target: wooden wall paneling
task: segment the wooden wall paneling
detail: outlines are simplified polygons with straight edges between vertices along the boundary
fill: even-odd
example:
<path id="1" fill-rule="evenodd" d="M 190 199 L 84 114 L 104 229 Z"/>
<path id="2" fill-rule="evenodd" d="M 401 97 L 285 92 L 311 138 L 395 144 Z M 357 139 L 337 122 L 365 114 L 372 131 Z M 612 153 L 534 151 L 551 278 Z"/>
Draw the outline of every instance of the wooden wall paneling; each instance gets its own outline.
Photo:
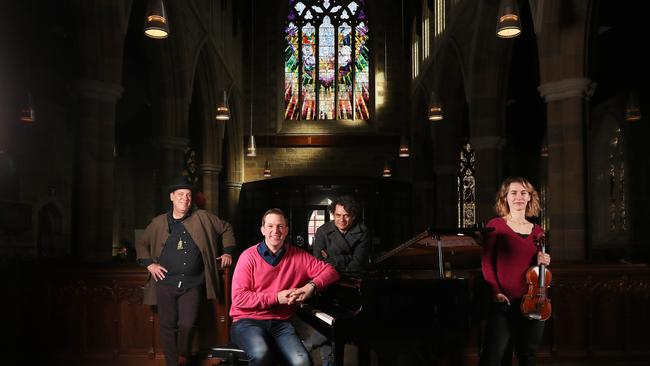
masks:
<path id="1" fill-rule="evenodd" d="M 10 341 L 4 344 L 22 355 L 32 352 L 30 361 L 55 360 L 65 362 L 91 364 L 99 362 L 124 365 L 131 364 L 162 364 L 164 357 L 160 348 L 158 318 L 154 308 L 142 304 L 142 288 L 147 274 L 138 267 L 123 267 L 117 268 L 85 269 L 65 268 L 25 268 L 13 275 L 0 269 L 0 281 L 6 281 L 6 294 L 15 301 L 2 301 L 0 305 L 9 326 Z M 550 296 L 553 302 L 553 315 L 546 325 L 545 337 L 540 352 L 540 363 L 565 364 L 611 363 L 622 364 L 644 364 L 650 356 L 650 313 L 650 269 L 643 265 L 571 265 L 555 264 Z M 229 319 L 227 312 L 230 303 L 206 303 L 206 318 L 199 323 L 201 336 L 196 350 L 228 343 Z M 473 288 L 475 300 L 469 332 L 459 355 L 469 364 L 476 364 L 480 346 L 485 316 L 483 299 L 488 299 L 478 280 Z M 16 356 L 10 352 L 2 356 L 4 361 Z"/>
<path id="2" fill-rule="evenodd" d="M 117 293 L 117 307 L 118 320 L 117 324 L 118 332 L 118 356 L 147 356 L 149 352 L 153 347 L 153 324 L 151 320 L 152 315 L 152 311 L 150 307 L 142 304 L 143 296 L 143 286 L 137 283 L 129 282 L 118 284 Z"/>
<path id="3" fill-rule="evenodd" d="M 590 281 L 574 276 L 562 276 L 561 272 L 554 271 L 551 292 L 551 298 L 553 309 L 552 321 L 554 325 L 544 332 L 553 333 L 550 353 L 559 357 L 578 358 L 586 356 L 590 321 L 592 317 L 592 310 L 589 306 Z"/>
<path id="4" fill-rule="evenodd" d="M 643 356 L 647 357 L 650 353 L 650 332 L 648 327 L 650 324 L 650 277 L 646 275 L 638 275 L 632 277 L 627 284 L 626 293 L 625 315 L 626 329 L 625 342 L 626 346 L 625 353 L 634 356 Z"/>
<path id="5" fill-rule="evenodd" d="M 86 285 L 84 281 L 79 280 L 65 283 L 59 282 L 55 282 L 53 290 L 54 299 L 53 303 L 51 327 L 55 335 L 51 340 L 52 348 L 56 355 L 69 359 L 81 359 L 85 348 L 85 343 L 83 337 L 82 329 L 87 320 L 83 300 L 86 295 Z"/>
<path id="6" fill-rule="evenodd" d="M 590 350 L 595 357 L 610 356 L 619 353 L 623 350 L 623 343 L 625 339 L 624 332 L 625 319 L 624 318 L 624 295 L 625 280 L 624 276 L 616 277 L 613 278 L 606 275 L 602 275 L 594 278 L 594 287 L 592 299 L 590 303 L 594 308 L 594 316 L 591 322 L 593 334 Z"/>
<path id="7" fill-rule="evenodd" d="M 117 322 L 118 318 L 117 313 L 117 304 L 116 287 L 113 283 L 109 283 L 102 281 L 92 281 L 88 287 L 87 296 L 84 303 L 87 320 L 84 324 L 83 334 L 86 346 L 85 351 L 84 358 L 97 359 L 111 359 L 115 357 L 117 353 Z"/>
<path id="8" fill-rule="evenodd" d="M 19 283 L 20 302 L 10 301 L 18 306 L 15 310 L 6 315 L 14 321 L 19 327 L 10 329 L 15 329 L 16 333 L 7 335 L 17 338 L 17 344 L 8 350 L 16 352 L 16 355 L 33 354 L 36 349 L 38 352 L 38 358 L 43 358 L 49 340 L 43 334 L 48 332 L 34 332 L 35 329 L 41 329 L 48 325 L 45 323 L 47 311 L 47 302 L 42 299 L 47 299 L 45 287 L 42 282 L 31 282 Z M 7 299 L 18 299 L 16 298 L 8 297 Z M 6 302 L 5 298 L 0 302 Z"/>

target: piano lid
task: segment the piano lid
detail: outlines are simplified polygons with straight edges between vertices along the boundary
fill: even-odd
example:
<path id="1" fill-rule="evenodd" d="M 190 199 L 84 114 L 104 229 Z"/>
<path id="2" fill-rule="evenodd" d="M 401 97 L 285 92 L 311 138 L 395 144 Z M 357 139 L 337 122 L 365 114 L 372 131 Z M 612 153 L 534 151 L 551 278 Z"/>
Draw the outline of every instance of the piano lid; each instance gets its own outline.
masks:
<path id="1" fill-rule="evenodd" d="M 438 269 L 438 245 L 440 245 L 444 254 L 444 261 L 456 268 L 471 268 L 480 265 L 480 259 L 482 235 L 494 229 L 488 228 L 440 228 L 434 229 L 430 228 L 376 258 L 373 263 L 378 267 L 385 268 L 393 267 L 415 269 Z"/>

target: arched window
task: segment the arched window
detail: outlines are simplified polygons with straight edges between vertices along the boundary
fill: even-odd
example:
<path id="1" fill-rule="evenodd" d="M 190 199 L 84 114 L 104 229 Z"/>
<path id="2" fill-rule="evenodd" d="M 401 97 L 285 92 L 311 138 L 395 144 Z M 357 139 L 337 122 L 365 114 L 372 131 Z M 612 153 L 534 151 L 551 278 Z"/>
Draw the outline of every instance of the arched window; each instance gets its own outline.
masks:
<path id="1" fill-rule="evenodd" d="M 289 0 L 290 7 L 285 30 L 286 47 L 284 55 L 285 79 L 285 120 L 369 120 L 369 98 L 370 94 L 369 71 L 368 25 L 364 8 L 365 0 Z"/>
<path id="2" fill-rule="evenodd" d="M 626 232 L 628 227 L 627 218 L 627 210 L 625 198 L 625 189 L 626 185 L 625 178 L 625 158 L 624 160 L 623 135 L 621 129 L 617 128 L 613 137 L 610 139 L 608 161 L 608 170 L 607 174 L 609 186 L 609 199 L 608 206 L 609 226 L 611 233 L 620 232 Z"/>
<path id="3" fill-rule="evenodd" d="M 458 178 L 458 226 L 466 228 L 476 225 L 476 197 L 475 160 L 475 154 L 469 143 L 465 143 L 461 148 L 460 155 L 460 168 Z"/>

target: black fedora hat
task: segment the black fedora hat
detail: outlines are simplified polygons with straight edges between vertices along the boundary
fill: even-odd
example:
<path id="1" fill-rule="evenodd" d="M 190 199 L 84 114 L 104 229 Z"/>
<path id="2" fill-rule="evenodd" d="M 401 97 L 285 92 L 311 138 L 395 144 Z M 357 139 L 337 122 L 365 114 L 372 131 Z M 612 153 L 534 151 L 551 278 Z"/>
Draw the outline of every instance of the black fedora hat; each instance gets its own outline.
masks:
<path id="1" fill-rule="evenodd" d="M 182 176 L 181 177 L 177 177 L 172 180 L 171 181 L 167 187 L 168 193 L 171 193 L 179 189 L 190 189 L 193 193 L 195 188 L 194 188 L 193 184 L 189 183 L 186 177 Z"/>

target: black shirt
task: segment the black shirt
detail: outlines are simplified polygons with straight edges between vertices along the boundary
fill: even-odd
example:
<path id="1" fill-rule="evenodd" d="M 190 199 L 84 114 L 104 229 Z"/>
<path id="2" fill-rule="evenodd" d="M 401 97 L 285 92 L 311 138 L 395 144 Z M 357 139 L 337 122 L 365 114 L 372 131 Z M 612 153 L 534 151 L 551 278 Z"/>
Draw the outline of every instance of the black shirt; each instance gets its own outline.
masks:
<path id="1" fill-rule="evenodd" d="M 192 214 L 191 210 L 187 215 L 180 219 L 174 219 L 170 212 L 168 215 L 168 221 L 170 233 L 161 254 L 159 263 L 168 270 L 163 279 L 159 283 L 180 288 L 190 288 L 202 285 L 205 280 L 204 275 L 204 267 L 201 253 L 191 236 L 183 224 L 183 220 Z"/>

